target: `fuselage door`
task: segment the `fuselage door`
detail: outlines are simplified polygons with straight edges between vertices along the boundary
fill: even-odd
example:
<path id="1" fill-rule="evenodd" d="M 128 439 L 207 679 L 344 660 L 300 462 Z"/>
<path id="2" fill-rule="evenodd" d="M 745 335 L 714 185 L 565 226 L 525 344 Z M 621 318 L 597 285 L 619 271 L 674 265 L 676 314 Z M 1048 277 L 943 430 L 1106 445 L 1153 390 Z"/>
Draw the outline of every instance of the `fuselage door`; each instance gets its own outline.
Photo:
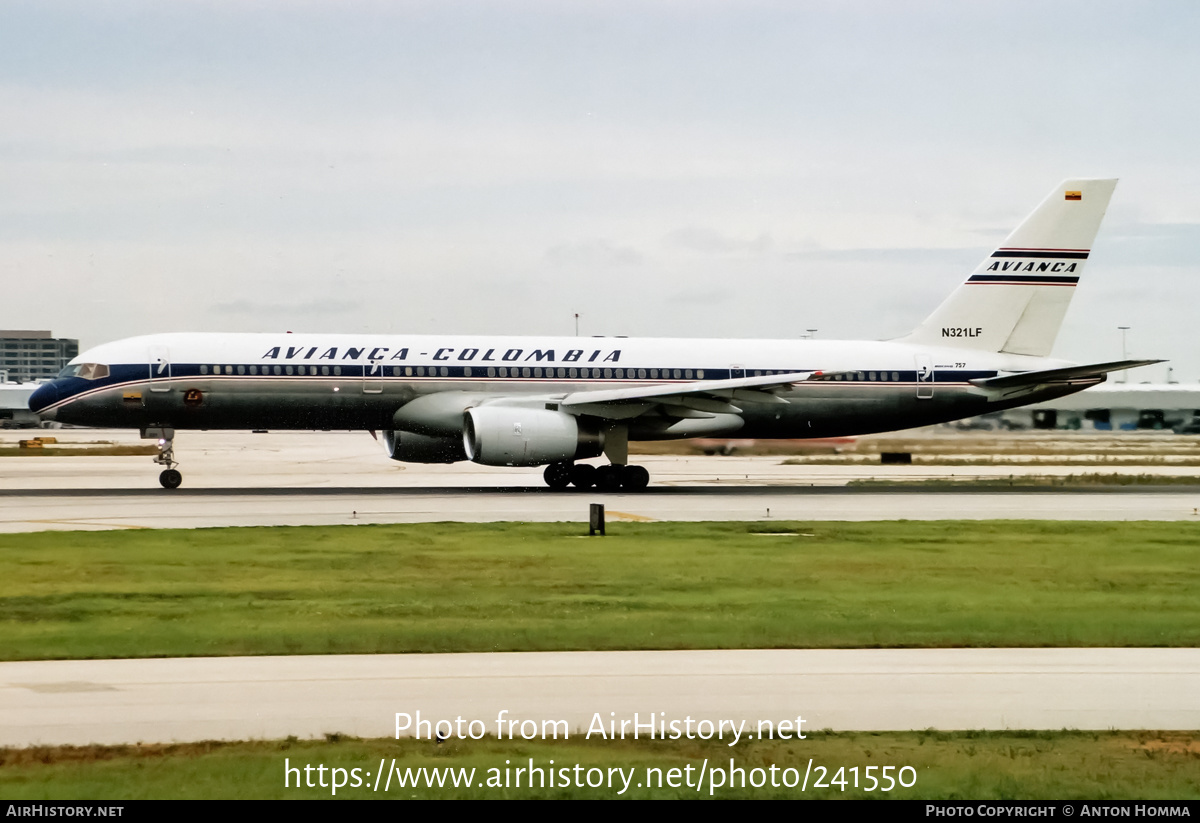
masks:
<path id="1" fill-rule="evenodd" d="M 743 366 L 744 365 L 736 364 L 730 366 L 730 379 L 736 379 L 745 377 L 745 370 Z"/>
<path id="2" fill-rule="evenodd" d="M 149 371 L 148 377 L 150 392 L 165 392 L 170 390 L 171 366 L 168 347 L 155 345 L 148 349 Z"/>
<path id="3" fill-rule="evenodd" d="M 915 357 L 917 384 L 917 399 L 931 399 L 934 393 L 935 371 L 932 359 L 929 355 L 919 354 Z"/>
<path id="4" fill-rule="evenodd" d="M 372 361 L 364 366 L 363 383 L 363 393 L 368 394 L 378 394 L 382 393 L 382 367 L 378 361 Z"/>

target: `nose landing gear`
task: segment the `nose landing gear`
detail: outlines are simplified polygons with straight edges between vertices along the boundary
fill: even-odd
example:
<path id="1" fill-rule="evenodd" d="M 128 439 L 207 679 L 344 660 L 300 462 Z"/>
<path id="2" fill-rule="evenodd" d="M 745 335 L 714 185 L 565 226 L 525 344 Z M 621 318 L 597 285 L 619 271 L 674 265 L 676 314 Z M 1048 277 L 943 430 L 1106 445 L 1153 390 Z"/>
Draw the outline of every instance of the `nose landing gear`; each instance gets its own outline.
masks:
<path id="1" fill-rule="evenodd" d="M 147 439 L 158 438 L 159 453 L 153 458 L 153 462 L 166 467 L 159 475 L 159 481 L 163 488 L 171 490 L 178 488 L 182 482 L 182 474 L 174 467 L 179 464 L 173 458 L 173 442 L 174 430 L 170 428 L 149 428 L 142 431 L 142 438 Z"/>

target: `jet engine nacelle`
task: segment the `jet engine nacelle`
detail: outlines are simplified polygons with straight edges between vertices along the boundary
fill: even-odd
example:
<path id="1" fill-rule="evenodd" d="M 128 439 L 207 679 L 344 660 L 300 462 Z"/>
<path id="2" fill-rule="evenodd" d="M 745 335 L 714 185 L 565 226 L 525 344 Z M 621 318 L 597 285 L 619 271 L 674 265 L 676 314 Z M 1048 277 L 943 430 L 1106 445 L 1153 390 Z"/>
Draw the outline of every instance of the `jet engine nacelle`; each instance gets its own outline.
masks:
<path id="1" fill-rule="evenodd" d="M 603 451 L 604 436 L 598 427 L 590 427 L 572 415 L 552 410 L 511 406 L 487 405 L 469 409 L 465 412 L 462 443 L 468 458 L 480 464 L 499 466 L 534 466 L 599 456 Z"/>
<path id="2" fill-rule="evenodd" d="M 384 430 L 383 441 L 389 457 L 398 461 L 418 463 L 451 463 L 466 460 L 467 456 L 463 450 L 463 443 L 461 437 L 434 437 L 406 431 Z"/>

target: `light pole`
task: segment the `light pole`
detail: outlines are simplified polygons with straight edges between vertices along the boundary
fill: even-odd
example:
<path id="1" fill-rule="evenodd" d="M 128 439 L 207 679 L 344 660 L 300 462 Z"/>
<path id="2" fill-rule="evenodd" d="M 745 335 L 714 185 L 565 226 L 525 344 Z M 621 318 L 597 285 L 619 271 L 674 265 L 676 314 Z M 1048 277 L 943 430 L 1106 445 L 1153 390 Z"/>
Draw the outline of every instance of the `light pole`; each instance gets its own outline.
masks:
<path id="1" fill-rule="evenodd" d="M 1122 360 L 1128 360 L 1126 340 L 1127 342 L 1127 331 L 1131 328 L 1128 326 L 1118 326 L 1118 328 L 1121 332 L 1122 342 Z M 1127 382 L 1128 374 L 1128 370 L 1122 370 L 1120 377 L 1120 382 L 1125 383 Z"/>

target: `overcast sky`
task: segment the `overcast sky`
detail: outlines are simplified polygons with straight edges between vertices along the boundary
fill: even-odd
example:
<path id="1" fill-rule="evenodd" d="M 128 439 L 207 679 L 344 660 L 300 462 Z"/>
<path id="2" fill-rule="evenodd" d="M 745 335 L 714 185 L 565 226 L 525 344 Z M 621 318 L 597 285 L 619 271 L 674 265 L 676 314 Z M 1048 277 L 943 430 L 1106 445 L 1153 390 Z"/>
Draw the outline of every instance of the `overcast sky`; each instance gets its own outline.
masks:
<path id="1" fill-rule="evenodd" d="M 1200 313 L 1200 2 L 1139 2 L 568 2 L 253 2 L 68 2 L 7 0 L 0 16 L 0 328 L 50 328 L 87 346 L 135 334 L 172 330 L 571 334 L 578 311 L 583 335 L 772 337 L 887 338 L 912 329 L 1064 177 L 1122 178 L 1054 354 L 1087 362 L 1121 356 L 1120 325 L 1128 325 L 1130 356 L 1171 358 L 1180 380 L 1200 379 L 1197 317 Z M 1162 367 L 1134 379 L 1163 379 Z"/>

